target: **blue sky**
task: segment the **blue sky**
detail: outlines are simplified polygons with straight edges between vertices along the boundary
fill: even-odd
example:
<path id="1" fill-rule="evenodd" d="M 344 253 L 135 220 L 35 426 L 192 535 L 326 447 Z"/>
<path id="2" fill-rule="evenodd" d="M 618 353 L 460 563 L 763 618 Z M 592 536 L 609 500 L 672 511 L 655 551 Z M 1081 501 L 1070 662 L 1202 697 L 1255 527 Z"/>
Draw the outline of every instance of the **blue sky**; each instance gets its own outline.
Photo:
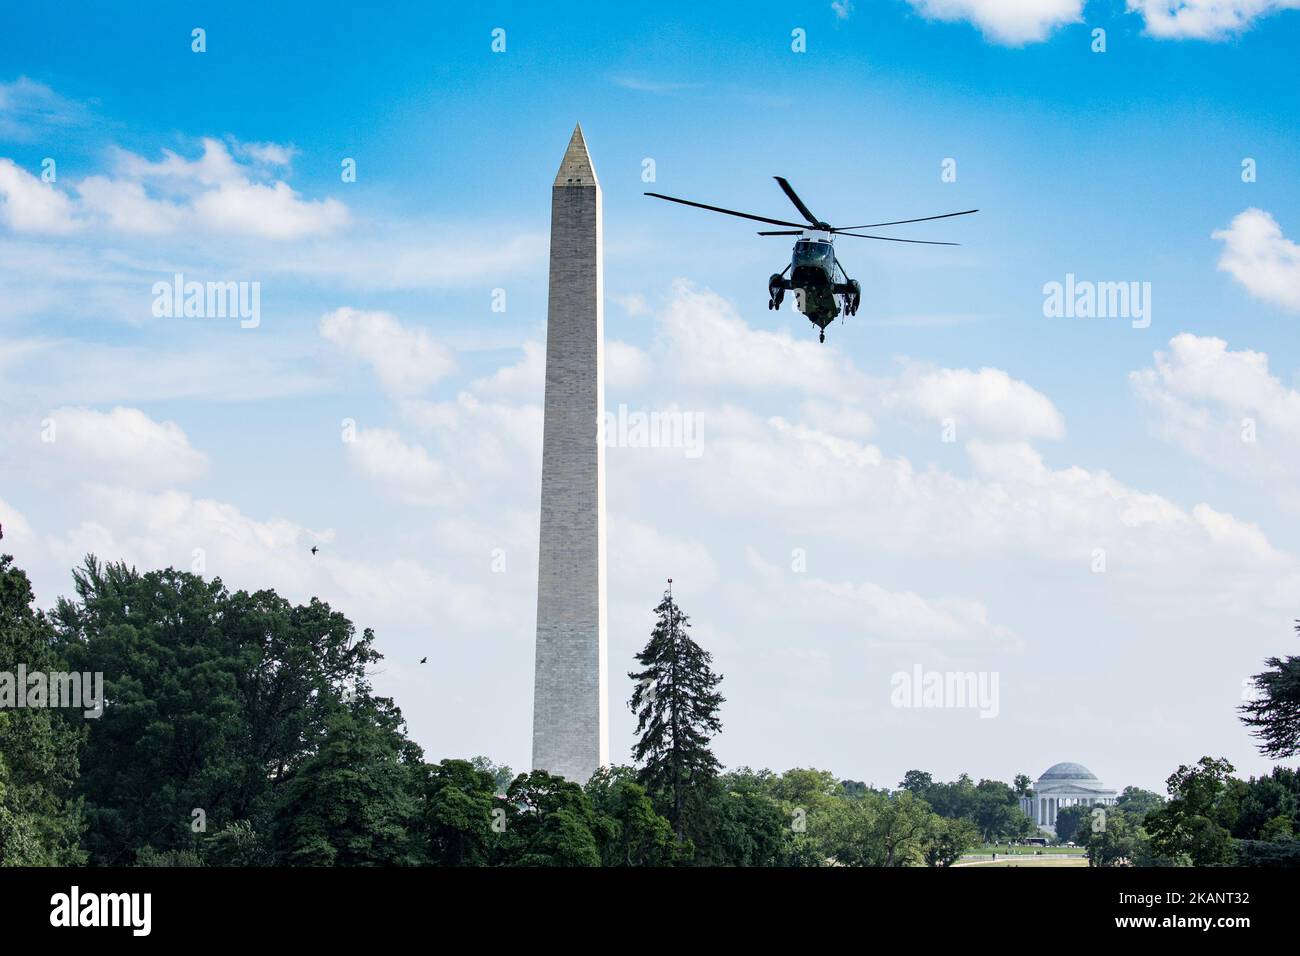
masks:
<path id="1" fill-rule="evenodd" d="M 0 42 L 0 522 L 46 605 L 69 586 L 69 568 L 86 550 L 147 565 L 204 563 L 234 587 L 274 586 L 299 601 L 317 593 L 377 632 L 387 659 L 376 683 L 396 698 L 431 757 L 485 753 L 520 768 L 528 763 L 549 186 L 575 121 L 581 121 L 603 186 L 609 406 L 696 415 L 704 449 L 609 449 L 612 757 L 624 761 L 631 743 L 625 672 L 668 575 L 727 679 L 723 763 L 819 767 L 885 785 L 912 768 L 1006 778 L 1077 759 L 1114 785 L 1157 786 L 1176 765 L 1214 752 L 1255 773 L 1264 767 L 1232 711 L 1264 656 L 1292 652 L 1300 592 L 1300 336 L 1300 167 L 1293 64 L 1300 24 L 1293 0 L 1166 4 L 1133 0 L 861 0 L 852 4 L 574 6 L 562 21 L 521 3 L 448 14 L 414 2 L 375 13 L 359 5 L 175 4 L 151 13 L 72 4 L 53 31 L 43 10 L 13 9 Z M 895 235 L 962 242 L 958 249 L 839 239 L 838 258 L 866 292 L 858 316 L 830 327 L 825 346 L 798 313 L 764 309 L 766 277 L 789 261 L 785 240 L 757 238 L 746 223 L 645 199 L 647 188 L 786 219 L 792 211 L 771 176 L 786 175 L 817 214 L 835 222 L 875 222 L 980 207 L 978 216 L 897 228 Z M 153 316 L 151 287 L 179 271 L 192 280 L 259 283 L 261 322 Z M 1152 320 L 1044 318 L 1043 286 L 1070 274 L 1089 281 L 1150 283 Z M 997 718 L 956 706 L 915 711 L 890 705 L 890 676 L 923 669 L 998 674 Z M 193 28 L 206 30 L 206 52 L 191 51 Z"/>

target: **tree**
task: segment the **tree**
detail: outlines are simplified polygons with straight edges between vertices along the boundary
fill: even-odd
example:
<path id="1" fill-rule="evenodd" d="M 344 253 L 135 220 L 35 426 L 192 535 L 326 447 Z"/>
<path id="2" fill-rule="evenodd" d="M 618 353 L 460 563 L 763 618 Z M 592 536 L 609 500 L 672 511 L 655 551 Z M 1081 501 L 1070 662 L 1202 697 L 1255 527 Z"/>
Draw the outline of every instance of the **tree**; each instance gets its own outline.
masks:
<path id="1" fill-rule="evenodd" d="M 590 800 L 579 785 L 539 770 L 517 776 L 508 789 L 506 827 L 502 842 L 502 861 L 508 865 L 535 867 L 598 866 L 602 863 L 595 832 L 600 824 Z"/>
<path id="2" fill-rule="evenodd" d="M 935 783 L 925 791 L 924 798 L 939 815 L 950 818 L 958 818 L 975 819 L 980 798 L 979 793 L 974 783 L 967 774 L 961 774 L 957 780 L 949 783 Z"/>
<path id="3" fill-rule="evenodd" d="M 1269 842 L 1284 842 L 1292 840 L 1295 836 L 1290 817 L 1279 815 L 1269 819 L 1259 830 L 1259 840 Z"/>
<path id="4" fill-rule="evenodd" d="M 628 705 L 638 717 L 636 732 L 640 739 L 632 750 L 635 761 L 641 765 L 638 780 L 669 818 L 679 843 L 684 841 L 693 821 L 699 821 L 705 812 L 704 801 L 709 784 L 717 775 L 720 765 L 708 747 L 711 736 L 720 731 L 719 708 L 725 699 L 715 691 L 722 678 L 711 671 L 712 656 L 689 637 L 689 618 L 677 608 L 669 588 L 656 610 L 658 620 L 646 647 L 635 657 L 643 668 L 628 675 L 637 684 Z"/>
<path id="5" fill-rule="evenodd" d="M 1027 835 L 1032 828 L 1032 823 L 1020 808 L 1019 799 L 1012 787 L 1000 781 L 981 780 L 975 789 L 973 805 L 968 817 L 979 829 L 983 842 L 988 843 L 1003 839 L 1009 839 Z"/>
<path id="6" fill-rule="evenodd" d="M 504 807 L 498 807 L 496 782 L 492 773 L 479 767 L 477 757 L 474 762 L 446 759 L 435 766 L 425 765 L 420 828 L 430 864 L 442 866 L 481 866 L 489 864 L 495 842 L 492 827 L 494 810 L 500 809 L 503 817 Z"/>
<path id="7" fill-rule="evenodd" d="M 1242 720 L 1262 742 L 1258 747 L 1263 754 L 1273 759 L 1286 759 L 1300 754 L 1300 656 L 1289 656 L 1284 659 L 1269 657 L 1265 662 L 1270 670 L 1252 676 L 1253 684 L 1259 695 L 1255 700 L 1241 705 Z M 1300 634 L 1300 620 L 1295 628 Z"/>
<path id="8" fill-rule="evenodd" d="M 474 769 L 488 773 L 493 778 L 494 792 L 499 795 L 504 795 L 515 777 L 514 771 L 507 765 L 498 765 L 485 756 L 476 756 L 469 760 Z"/>
<path id="9" fill-rule="evenodd" d="M 1093 807 L 1084 805 L 1071 805 L 1059 808 L 1056 819 L 1055 828 L 1057 839 L 1062 842 L 1081 842 L 1082 833 L 1078 832 L 1091 826 Z"/>
<path id="10" fill-rule="evenodd" d="M 918 770 L 908 770 L 899 785 L 899 789 L 907 790 L 923 799 L 934 784 L 933 778 L 930 773 Z"/>
<path id="11" fill-rule="evenodd" d="M 1167 780 L 1170 799 L 1163 807 L 1146 814 L 1144 826 L 1150 837 L 1152 850 L 1160 856 L 1174 858 L 1184 856 L 1197 866 L 1231 862 L 1233 856 L 1230 829 L 1237 817 L 1237 797 L 1229 782 L 1233 767 L 1226 759 L 1202 757 L 1195 766 L 1182 765 Z"/>
<path id="12" fill-rule="evenodd" d="M 872 833 L 884 850 L 884 865 L 889 867 L 907 865 L 920 860 L 923 841 L 931 815 L 929 806 L 908 791 L 900 791 L 885 798 L 878 811 Z"/>
<path id="13" fill-rule="evenodd" d="M 401 714 L 383 699 L 359 701 L 350 707 L 339 707 L 327 720 L 325 738 L 316 754 L 307 759 L 286 785 L 276 805 L 277 850 L 283 864 L 313 866 L 415 865 L 424 862 L 423 849 L 412 837 L 418 810 L 414 784 L 420 763 L 418 749 L 401 735 Z"/>
<path id="14" fill-rule="evenodd" d="M 676 862 L 676 847 L 670 822 L 656 812 L 647 792 L 635 781 L 635 771 L 626 767 L 603 767 L 598 769 L 584 788 L 596 813 L 602 818 L 596 832 L 602 864 L 606 866 L 666 866 Z"/>
<path id="15" fill-rule="evenodd" d="M 885 864 L 886 854 L 879 827 L 882 806 L 888 802 L 888 795 L 869 789 L 859 797 L 819 802 L 809 811 L 806 822 L 807 849 L 801 862 L 805 865 L 880 866 Z"/>
<path id="16" fill-rule="evenodd" d="M 703 790 L 705 812 L 700 819 L 706 825 L 696 828 L 695 837 L 688 841 L 694 850 L 694 863 L 707 866 L 768 867 L 790 864 L 794 817 L 789 807 L 771 795 L 776 780 L 766 770 L 757 774 L 745 769 L 708 781 Z"/>
<path id="17" fill-rule="evenodd" d="M 1141 853 L 1141 847 L 1144 839 L 1135 820 L 1124 812 L 1111 809 L 1104 811 L 1104 817 L 1100 818 L 1098 826 L 1085 826 L 1076 834 L 1076 842 L 1086 848 L 1090 867 L 1109 867 L 1135 864 Z"/>
<path id="18" fill-rule="evenodd" d="M 245 820 L 229 824 L 209 837 L 202 848 L 202 858 L 206 865 L 232 867 L 256 867 L 273 865 L 272 851 L 266 838 L 254 828 L 250 821 Z"/>
<path id="19" fill-rule="evenodd" d="M 1159 794 L 1136 787 L 1128 786 L 1121 793 L 1114 806 L 1140 821 L 1150 812 L 1163 806 L 1165 800 Z"/>
<path id="20" fill-rule="evenodd" d="M 975 825 L 964 819 L 947 819 L 931 813 L 922 841 L 922 855 L 927 866 L 936 867 L 949 867 L 970 849 L 979 843 L 980 835 Z"/>
<path id="21" fill-rule="evenodd" d="M 1014 791 L 1017 797 L 1026 797 L 1031 796 L 1033 792 L 1031 779 L 1026 774 L 1017 774 L 1013 780 L 1013 785 Z"/>
<path id="22" fill-rule="evenodd" d="M 1239 814 L 1232 831 L 1234 838 L 1269 840 L 1263 834 L 1263 829 L 1273 821 L 1280 818 L 1287 821 L 1293 831 L 1300 829 L 1300 773 L 1284 767 L 1275 767 L 1269 775 L 1249 779 L 1239 805 Z M 1277 830 L 1277 824 L 1273 824 L 1273 829 Z"/>
<path id="23" fill-rule="evenodd" d="M 366 668 L 380 659 L 369 630 L 358 636 L 351 622 L 318 599 L 297 607 L 270 591 L 229 593 L 221 582 L 169 569 L 142 574 L 122 563 L 100 563 L 92 554 L 73 572 L 75 599 L 60 599 L 53 615 L 57 648 L 76 671 L 103 672 L 108 708 L 93 724 L 83 753 L 77 791 L 84 797 L 89 825 L 85 840 L 92 864 L 120 866 L 146 845 L 159 850 L 196 850 L 201 837 L 191 830 L 194 809 L 202 810 L 212 831 L 246 819 L 260 832 L 267 831 L 277 792 L 323 744 L 329 718 L 347 697 L 367 697 Z"/>
<path id="24" fill-rule="evenodd" d="M 66 711 L 31 706 L 0 710 L 0 866 L 56 866 L 81 864 L 85 857 L 78 844 L 83 827 L 82 804 L 74 795 L 86 733 L 81 710 Z M 13 564 L 10 555 L 0 555 L 0 672 L 16 678 L 19 664 L 24 665 L 27 673 L 54 674 L 68 669 L 53 648 L 54 634 L 48 618 L 33 607 L 34 597 L 27 575 Z"/>

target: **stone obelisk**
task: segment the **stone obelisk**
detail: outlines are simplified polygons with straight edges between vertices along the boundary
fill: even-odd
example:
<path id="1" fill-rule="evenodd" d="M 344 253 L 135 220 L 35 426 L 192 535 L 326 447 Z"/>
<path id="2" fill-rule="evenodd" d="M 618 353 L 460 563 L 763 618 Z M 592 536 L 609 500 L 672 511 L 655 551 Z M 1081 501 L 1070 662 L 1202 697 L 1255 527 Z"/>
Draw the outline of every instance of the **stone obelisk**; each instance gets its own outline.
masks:
<path id="1" fill-rule="evenodd" d="M 605 460 L 601 425 L 604 416 L 602 211 L 600 187 L 579 125 L 574 131 L 553 185 L 552 195 L 540 523 L 540 544 L 533 731 L 533 767 L 584 784 L 598 767 L 608 763 L 606 609 Z"/>

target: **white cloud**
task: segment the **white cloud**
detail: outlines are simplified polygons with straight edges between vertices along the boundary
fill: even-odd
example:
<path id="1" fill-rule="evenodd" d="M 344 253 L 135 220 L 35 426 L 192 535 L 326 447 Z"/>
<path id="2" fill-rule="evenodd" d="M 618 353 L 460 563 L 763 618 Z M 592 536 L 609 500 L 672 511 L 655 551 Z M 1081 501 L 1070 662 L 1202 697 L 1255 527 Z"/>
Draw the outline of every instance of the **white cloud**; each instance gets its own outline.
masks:
<path id="1" fill-rule="evenodd" d="M 399 411 L 405 419 L 438 443 L 440 460 L 455 461 L 457 475 L 462 479 L 457 492 L 481 499 L 494 485 L 507 484 L 518 489 L 524 476 L 535 472 L 540 475 L 542 431 L 542 411 L 540 403 L 519 405 L 486 400 L 469 391 L 459 393 L 453 401 L 438 402 L 416 399 L 399 401 Z M 536 489 L 524 491 L 531 500 Z"/>
<path id="2" fill-rule="evenodd" d="M 25 77 L 9 82 L 0 82 L 0 140 L 30 141 L 43 131 L 54 129 L 63 131 L 84 121 L 87 113 L 82 106 L 67 99 L 43 84 Z"/>
<path id="3" fill-rule="evenodd" d="M 959 438 L 969 429 L 975 433 L 1003 437 L 1043 438 L 1058 439 L 1065 435 L 1064 418 L 1048 398 L 1023 382 L 1013 379 L 1004 371 L 995 368 L 929 370 L 923 366 L 909 365 L 896 382 L 887 387 L 882 399 L 885 408 L 910 410 L 934 422 L 953 419 Z"/>
<path id="4" fill-rule="evenodd" d="M 223 234 L 247 235 L 276 240 L 288 240 L 333 233 L 349 222 L 347 207 L 335 198 L 305 201 L 283 180 L 259 182 L 255 171 L 238 163 L 225 144 L 216 139 L 203 138 L 201 157 L 190 161 L 170 150 L 163 150 L 164 159 L 154 163 L 124 151 L 118 156 L 118 170 L 128 182 L 152 184 L 164 193 L 155 201 L 164 202 L 168 193 L 179 196 L 188 202 L 188 218 L 196 228 Z M 263 143 L 235 147 L 259 164 L 285 165 L 292 154 L 288 147 Z"/>
<path id="5" fill-rule="evenodd" d="M 270 142 L 264 143 L 235 143 L 235 150 L 239 155 L 248 157 L 257 162 L 272 166 L 289 167 L 297 151 L 294 147 Z"/>
<path id="6" fill-rule="evenodd" d="M 346 207 L 339 201 L 332 199 L 305 201 L 284 181 L 269 184 L 242 182 L 224 183 L 216 189 L 203 192 L 194 199 L 194 210 L 197 220 L 203 227 L 224 233 L 253 235 L 276 240 L 289 240 L 334 232 L 348 222 Z"/>
<path id="7" fill-rule="evenodd" d="M 870 582 L 836 582 L 813 579 L 806 584 L 821 600 L 839 603 L 846 612 L 858 615 L 862 629 L 878 642 L 905 640 L 955 640 L 990 639 L 999 642 L 1011 642 L 1012 635 L 1008 628 L 990 625 L 987 608 L 979 602 L 950 597 L 928 599 L 910 591 L 894 592 Z"/>
<path id="8" fill-rule="evenodd" d="M 1131 12 L 1139 12 L 1145 20 L 1147 32 L 1154 37 L 1169 38 L 1218 39 L 1247 30 L 1259 18 L 1288 9 L 1300 9 L 1300 0 L 1127 0 L 1127 9 Z"/>
<path id="9" fill-rule="evenodd" d="M 615 389 L 633 389 L 641 387 L 649 381 L 653 371 L 653 362 L 646 353 L 634 346 L 615 340 L 605 340 L 605 364 L 607 385 Z"/>
<path id="10" fill-rule="evenodd" d="M 405 326 L 389 313 L 360 311 L 349 307 L 342 307 L 324 315 L 319 324 L 320 334 L 345 352 L 370 364 L 386 390 L 395 395 L 416 395 L 453 371 L 456 365 L 451 351 L 435 341 L 425 330 Z"/>
<path id="11" fill-rule="evenodd" d="M 1264 482 L 1290 507 L 1300 508 L 1300 494 L 1295 490 L 1300 481 L 1300 391 L 1288 387 L 1270 372 L 1268 356 L 1262 352 L 1229 350 L 1225 340 L 1183 333 L 1170 340 L 1168 352 L 1156 352 L 1153 366 L 1129 374 L 1135 392 L 1153 411 L 1152 433 L 1221 471 Z"/>
<path id="12" fill-rule="evenodd" d="M 84 209 L 101 219 L 110 230 L 129 234 L 156 235 L 170 234 L 180 230 L 188 212 L 181 205 L 147 196 L 143 183 L 135 181 L 117 180 L 95 175 L 84 178 L 76 186 Z"/>
<path id="13" fill-rule="evenodd" d="M 1283 236 L 1280 226 L 1268 212 L 1255 208 L 1249 208 L 1236 216 L 1227 229 L 1215 231 L 1211 236 L 1225 243 L 1217 268 L 1229 273 L 1254 296 L 1272 304 L 1293 311 L 1300 311 L 1300 245 Z"/>
<path id="14" fill-rule="evenodd" d="M 30 548 L 36 540 L 31 526 L 22 513 L 0 497 L 0 528 L 3 532 L 3 542 L 0 546 L 0 552 L 20 554 Z"/>
<path id="15" fill-rule="evenodd" d="M 1009 628 L 991 623 L 988 608 L 978 601 L 952 596 L 927 597 L 910 590 L 892 590 L 870 581 L 833 580 L 804 573 L 793 574 L 767 561 L 752 547 L 745 551 L 748 563 L 758 575 L 758 589 L 807 625 L 843 630 L 873 647 L 896 646 L 926 647 L 950 642 L 973 643 L 990 647 L 1014 647 L 1022 643 Z M 755 593 L 755 601 L 763 598 Z"/>
<path id="16" fill-rule="evenodd" d="M 0 195 L 4 195 L 8 223 L 15 232 L 67 232 L 81 225 L 93 225 L 111 232 L 154 234 L 189 234 L 248 237 L 279 241 L 325 236 L 335 233 L 350 222 L 347 207 L 336 199 L 305 200 L 282 179 L 267 179 L 264 167 L 281 165 L 292 155 L 288 148 L 269 143 L 235 147 L 255 165 L 242 165 L 219 139 L 204 138 L 200 157 L 191 161 L 170 150 L 163 150 L 164 158 L 156 163 L 122 150 L 117 153 L 115 175 L 92 175 L 73 185 L 80 203 L 53 185 L 41 183 L 6 159 L 0 159 Z"/>
<path id="17" fill-rule="evenodd" d="M 523 356 L 516 364 L 503 366 L 489 376 L 476 380 L 470 388 L 474 394 L 489 397 L 531 401 L 540 404 L 543 400 L 545 376 L 545 345 L 536 341 L 528 341 L 523 344 Z"/>
<path id="18" fill-rule="evenodd" d="M 40 426 L 53 440 L 32 441 L 29 461 L 35 462 L 44 457 L 57 463 L 55 468 L 66 477 L 93 482 L 120 481 L 134 485 L 169 484 L 193 480 L 206 472 L 208 457 L 192 447 L 183 429 L 173 421 L 157 422 L 137 408 L 116 407 L 104 413 L 87 407 L 71 406 L 53 409 Z"/>
<path id="19" fill-rule="evenodd" d="M 959 441 L 977 435 L 1002 438 L 1063 438 L 1065 431 L 1063 416 L 1045 395 L 999 369 L 946 369 L 904 360 L 899 376 L 870 379 L 847 358 L 812 339 L 798 340 L 785 331 L 775 332 L 751 328 L 720 295 L 679 282 L 659 321 L 661 356 L 657 363 L 687 387 L 711 391 L 730 388 L 770 392 L 783 388 L 814 395 L 803 408 L 822 425 L 833 422 L 859 436 L 871 433 L 875 415 L 901 415 L 937 424 L 948 418 L 955 419 Z"/>
<path id="20" fill-rule="evenodd" d="M 104 560 L 123 560 L 143 569 L 169 567 L 191 570 L 197 548 L 202 552 L 206 577 L 221 577 L 230 588 L 273 588 L 292 601 L 304 601 L 317 594 L 361 626 L 408 628 L 412 620 L 439 620 L 445 626 L 474 629 L 510 626 L 514 622 L 498 608 L 477 582 L 429 568 L 408 558 L 353 559 L 338 545 L 333 530 L 313 530 L 284 518 L 256 519 L 229 503 L 172 490 L 152 493 L 108 485 L 89 488 L 88 497 L 76 503 L 94 516 L 61 533 L 44 536 L 44 548 L 50 559 L 64 569 L 80 563 L 85 554 L 94 553 Z M 317 556 L 309 554 L 311 544 L 326 545 Z"/>
<path id="21" fill-rule="evenodd" d="M 671 371 L 688 384 L 770 390 L 783 387 L 839 395 L 859 390 L 864 378 L 838 353 L 810 340 L 796 340 L 786 331 L 755 330 L 738 315 L 732 304 L 710 290 L 698 290 L 689 283 L 680 280 L 674 284 L 674 294 L 658 322 L 662 344 L 672 355 Z"/>
<path id="22" fill-rule="evenodd" d="M 360 429 L 353 440 L 345 444 L 349 459 L 362 474 L 407 503 L 417 505 L 444 504 L 450 497 L 446 484 L 448 477 L 444 468 L 421 446 L 406 443 L 395 431 L 388 429 Z"/>
<path id="23" fill-rule="evenodd" d="M 16 232 L 55 234 L 66 234 L 79 229 L 83 224 L 76 219 L 72 201 L 52 184 L 44 182 L 6 158 L 0 158 L 0 219 Z"/>
<path id="24" fill-rule="evenodd" d="M 1081 22 L 1084 0 L 907 0 L 926 18 L 944 21 L 966 20 L 975 24 L 989 39 L 1002 44 L 1017 46 L 1046 39 L 1052 32 L 1062 25 Z"/>
<path id="25" fill-rule="evenodd" d="M 694 588 L 712 586 L 718 580 L 718 569 L 707 547 L 701 541 L 673 538 L 657 528 L 617 513 L 609 523 L 608 539 L 610 543 L 609 565 L 613 573 L 639 586 L 643 583 L 661 581 L 671 576 L 691 581 Z"/>

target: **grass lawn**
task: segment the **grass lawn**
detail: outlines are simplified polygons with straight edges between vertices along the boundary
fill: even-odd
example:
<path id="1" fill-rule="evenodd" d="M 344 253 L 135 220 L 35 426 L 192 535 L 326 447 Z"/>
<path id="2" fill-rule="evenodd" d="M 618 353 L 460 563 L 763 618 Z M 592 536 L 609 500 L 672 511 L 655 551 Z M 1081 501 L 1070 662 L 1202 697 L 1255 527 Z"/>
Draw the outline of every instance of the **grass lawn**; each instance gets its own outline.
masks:
<path id="1" fill-rule="evenodd" d="M 1062 856 L 1032 856 L 1016 855 L 1005 857 L 1000 854 L 998 859 L 964 857 L 952 866 L 957 867 L 1054 867 L 1085 867 L 1089 864 L 1086 858 L 1078 855 Z"/>
<path id="2" fill-rule="evenodd" d="M 1011 846 L 1009 854 L 1007 844 L 996 844 L 994 845 L 984 845 L 968 852 L 967 856 L 990 856 L 996 852 L 1000 859 L 1004 855 L 1012 855 L 1017 856 L 1047 854 L 1086 855 L 1086 850 L 1081 847 L 1050 846 L 1046 847 L 1020 846 Z"/>

